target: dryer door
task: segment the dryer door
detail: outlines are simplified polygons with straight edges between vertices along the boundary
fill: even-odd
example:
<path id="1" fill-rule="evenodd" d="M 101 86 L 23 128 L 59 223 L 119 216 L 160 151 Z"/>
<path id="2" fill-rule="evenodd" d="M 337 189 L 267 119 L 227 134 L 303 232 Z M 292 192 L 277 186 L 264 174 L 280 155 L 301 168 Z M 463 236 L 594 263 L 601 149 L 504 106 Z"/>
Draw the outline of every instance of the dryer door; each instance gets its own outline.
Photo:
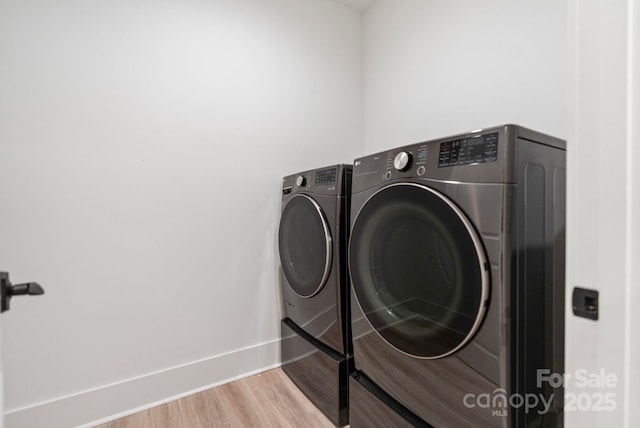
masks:
<path id="1" fill-rule="evenodd" d="M 444 357 L 455 352 L 466 344 L 478 329 L 484 316 L 489 295 L 489 280 L 486 256 L 477 233 L 465 215 L 455 204 L 442 194 L 425 186 L 408 183 L 387 186 L 370 197 L 361 208 L 354 221 L 349 250 L 349 258 L 353 287 L 359 304 L 370 324 L 386 342 L 400 351 L 415 357 L 431 359 Z"/>
<path id="2" fill-rule="evenodd" d="M 329 228 L 319 205 L 310 197 L 304 194 L 297 194 L 288 201 L 282 213 L 279 231 L 279 249 L 281 264 L 284 276 L 294 292 L 303 297 L 312 297 L 322 289 L 330 273 L 332 256 L 332 240 Z"/>

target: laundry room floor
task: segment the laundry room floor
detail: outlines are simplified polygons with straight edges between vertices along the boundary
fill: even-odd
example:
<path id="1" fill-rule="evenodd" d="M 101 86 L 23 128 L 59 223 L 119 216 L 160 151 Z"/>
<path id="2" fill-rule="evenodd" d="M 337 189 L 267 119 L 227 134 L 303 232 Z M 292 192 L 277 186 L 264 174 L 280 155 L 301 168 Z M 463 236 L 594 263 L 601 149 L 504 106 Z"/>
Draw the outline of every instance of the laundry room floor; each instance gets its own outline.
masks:
<path id="1" fill-rule="evenodd" d="M 94 428 L 200 428 L 223 427 L 323 427 L 335 427 L 307 398 L 292 382 L 281 369 L 277 368 L 180 399 L 101 425 Z"/>

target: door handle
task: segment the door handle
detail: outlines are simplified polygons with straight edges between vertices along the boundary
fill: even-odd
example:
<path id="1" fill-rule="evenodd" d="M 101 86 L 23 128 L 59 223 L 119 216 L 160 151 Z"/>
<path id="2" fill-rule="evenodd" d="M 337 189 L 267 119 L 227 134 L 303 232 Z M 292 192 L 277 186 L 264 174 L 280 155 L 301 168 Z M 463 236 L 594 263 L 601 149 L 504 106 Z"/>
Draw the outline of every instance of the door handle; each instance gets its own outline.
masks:
<path id="1" fill-rule="evenodd" d="M 40 295 L 44 294 L 44 290 L 38 283 L 32 282 L 12 285 L 9 279 L 9 274 L 6 272 L 0 272 L 0 312 L 4 312 L 10 309 L 10 300 L 12 296 L 27 295 Z"/>

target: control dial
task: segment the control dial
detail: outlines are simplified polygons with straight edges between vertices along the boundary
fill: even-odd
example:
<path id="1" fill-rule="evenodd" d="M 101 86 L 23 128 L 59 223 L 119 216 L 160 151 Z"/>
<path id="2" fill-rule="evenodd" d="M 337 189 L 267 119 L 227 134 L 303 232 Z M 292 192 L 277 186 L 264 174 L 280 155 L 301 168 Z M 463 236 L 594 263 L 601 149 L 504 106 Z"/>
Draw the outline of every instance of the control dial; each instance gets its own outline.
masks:
<path id="1" fill-rule="evenodd" d="M 412 157 L 410 153 L 403 151 L 397 154 L 394 159 L 394 165 L 395 169 L 402 172 L 408 170 L 411 165 Z"/>
<path id="2" fill-rule="evenodd" d="M 302 187 L 305 186 L 306 182 L 306 178 L 303 176 L 298 176 L 295 181 L 295 185 L 298 187 Z"/>

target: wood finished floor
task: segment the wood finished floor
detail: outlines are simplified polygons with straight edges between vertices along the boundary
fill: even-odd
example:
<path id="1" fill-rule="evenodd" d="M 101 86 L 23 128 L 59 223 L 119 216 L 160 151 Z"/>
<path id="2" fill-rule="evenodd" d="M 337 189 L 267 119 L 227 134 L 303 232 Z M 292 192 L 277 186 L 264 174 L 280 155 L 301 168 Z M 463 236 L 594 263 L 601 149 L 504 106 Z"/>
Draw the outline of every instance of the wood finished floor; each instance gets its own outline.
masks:
<path id="1" fill-rule="evenodd" d="M 292 382 L 280 368 L 255 375 L 140 412 L 96 427 L 97 428 L 199 428 L 222 427 L 320 427 L 335 427 L 332 423 L 322 414 Z"/>

